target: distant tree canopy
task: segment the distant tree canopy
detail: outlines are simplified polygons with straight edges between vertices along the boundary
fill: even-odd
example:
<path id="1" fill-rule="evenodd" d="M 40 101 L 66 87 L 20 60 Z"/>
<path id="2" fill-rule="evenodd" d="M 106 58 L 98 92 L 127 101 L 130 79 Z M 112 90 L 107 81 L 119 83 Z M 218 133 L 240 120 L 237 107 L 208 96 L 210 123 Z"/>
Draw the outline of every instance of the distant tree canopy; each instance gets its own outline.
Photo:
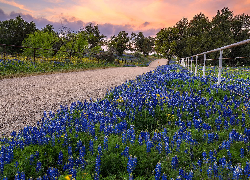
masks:
<path id="1" fill-rule="evenodd" d="M 232 11 L 225 7 L 214 16 L 211 21 L 202 13 L 195 15 L 189 22 L 187 18 L 184 18 L 177 22 L 174 27 L 162 29 L 157 34 L 155 39 L 156 52 L 165 56 L 169 58 L 173 56 L 182 57 L 186 57 L 214 49 L 237 42 L 248 39 L 250 36 L 249 32 L 250 20 L 250 16 L 243 14 L 234 16 Z M 227 63 L 236 65 L 240 59 L 234 59 L 239 56 L 244 57 L 249 57 L 250 53 L 250 45 L 248 44 L 223 51 L 223 56 L 233 58 L 227 61 Z M 218 58 L 219 52 L 207 54 L 207 58 Z"/>
<path id="2" fill-rule="evenodd" d="M 0 44 L 4 44 L 11 45 L 21 46 L 22 43 L 24 39 L 28 37 L 29 34 L 34 33 L 37 29 L 35 24 L 32 20 L 32 22 L 27 22 L 23 20 L 21 16 L 18 16 L 14 19 L 12 19 L 4 21 L 0 21 Z M 18 50 L 17 48 L 16 50 Z"/>
<path id="3" fill-rule="evenodd" d="M 150 55 L 148 54 L 153 51 L 154 43 L 154 38 L 149 36 L 150 37 L 146 37 L 142 34 L 144 33 L 142 32 L 137 33 L 139 34 L 133 33 L 131 35 L 132 46 L 135 48 L 131 49 L 142 53 L 143 53 L 144 56 Z"/>
<path id="4" fill-rule="evenodd" d="M 118 35 L 111 36 L 109 41 L 105 40 L 106 36 L 100 33 L 98 25 L 89 24 L 77 32 L 71 31 L 68 27 L 63 27 L 59 32 L 55 32 L 53 26 L 49 24 L 40 30 L 37 29 L 34 22 L 25 22 L 20 15 L 13 19 L 4 21 L 0 21 L 0 44 L 15 45 L 19 46 L 21 45 L 38 48 L 53 49 L 56 51 L 45 52 L 37 49 L 37 53 L 46 56 L 45 54 L 52 55 L 76 55 L 77 52 L 95 54 L 102 50 L 101 46 L 106 45 L 111 54 L 115 53 L 120 56 L 127 50 L 139 52 L 146 56 L 151 52 L 154 51 L 163 56 L 170 59 L 174 56 L 181 57 L 186 57 L 217 48 L 237 42 L 250 38 L 249 27 L 250 29 L 250 16 L 245 14 L 235 15 L 226 7 L 221 10 L 218 10 L 216 15 L 210 20 L 202 13 L 195 15 L 190 21 L 186 18 L 179 20 L 173 27 L 163 28 L 157 33 L 155 38 L 150 37 L 145 37 L 142 32 L 136 33 L 132 33 L 130 37 L 126 31 L 120 31 Z M 233 65 L 250 59 L 237 59 L 236 57 L 250 57 L 250 45 L 247 44 L 223 51 L 223 57 L 233 58 L 225 62 Z M 207 58 L 218 58 L 219 52 L 207 54 Z M 32 49 L 24 49 L 25 55 L 32 54 Z M 12 52 L 20 52 L 20 48 L 8 48 Z M 68 51 L 63 53 L 55 50 L 59 50 Z"/>
<path id="5" fill-rule="evenodd" d="M 120 56 L 122 56 L 125 50 L 129 49 L 129 40 L 130 40 L 127 32 L 123 31 L 120 31 L 117 36 L 112 36 L 110 42 L 109 40 L 108 46 L 110 51 L 114 51 Z"/>

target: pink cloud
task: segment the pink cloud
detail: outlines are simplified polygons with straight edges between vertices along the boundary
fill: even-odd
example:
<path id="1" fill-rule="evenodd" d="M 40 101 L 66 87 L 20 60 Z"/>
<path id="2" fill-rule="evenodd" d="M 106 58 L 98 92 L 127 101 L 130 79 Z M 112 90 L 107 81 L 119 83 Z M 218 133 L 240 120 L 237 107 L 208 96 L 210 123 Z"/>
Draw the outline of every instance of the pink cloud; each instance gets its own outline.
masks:
<path id="1" fill-rule="evenodd" d="M 34 11 L 28 8 L 22 4 L 16 3 L 15 1 L 11 0 L 0 0 L 1 3 L 7 4 L 18 8 L 22 10 L 26 11 L 30 13 L 34 13 Z"/>

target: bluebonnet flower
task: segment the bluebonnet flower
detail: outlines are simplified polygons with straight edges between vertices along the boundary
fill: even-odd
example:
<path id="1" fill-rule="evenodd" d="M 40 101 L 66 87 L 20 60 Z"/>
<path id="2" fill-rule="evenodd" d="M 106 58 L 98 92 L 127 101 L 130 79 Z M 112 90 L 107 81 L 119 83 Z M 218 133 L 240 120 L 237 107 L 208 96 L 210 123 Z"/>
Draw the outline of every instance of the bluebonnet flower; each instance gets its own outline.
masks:
<path id="1" fill-rule="evenodd" d="M 212 169 L 212 167 L 210 165 L 207 171 L 207 174 L 210 179 L 212 178 L 212 172 L 213 174 Z"/>
<path id="2" fill-rule="evenodd" d="M 164 174 L 166 173 L 163 173 L 162 178 L 162 180 L 167 180 L 167 175 Z"/>
<path id="3" fill-rule="evenodd" d="M 125 157 L 129 157 L 129 147 L 127 145 L 126 147 L 122 153 L 120 154 Z"/>
<path id="4" fill-rule="evenodd" d="M 179 175 L 181 178 L 185 178 L 186 174 L 184 170 L 181 168 L 179 170 Z"/>
<path id="5" fill-rule="evenodd" d="M 146 144 L 146 146 L 147 152 L 151 152 L 151 148 L 155 146 L 153 145 L 152 141 L 149 140 Z"/>
<path id="6" fill-rule="evenodd" d="M 100 144 L 98 146 L 98 153 L 101 157 L 102 155 L 102 148 Z"/>
<path id="7" fill-rule="evenodd" d="M 50 167 L 47 171 L 48 178 L 51 179 L 58 179 L 59 175 L 60 175 L 58 169 L 56 168 Z"/>
<path id="8" fill-rule="evenodd" d="M 203 162 L 207 162 L 207 156 L 206 151 L 203 151 L 202 155 L 203 159 Z"/>
<path id="9" fill-rule="evenodd" d="M 20 180 L 19 173 L 20 175 L 20 173 L 19 170 L 15 176 L 15 180 Z"/>
<path id="10" fill-rule="evenodd" d="M 42 163 L 38 160 L 36 168 L 36 170 L 38 173 L 41 169 Z"/>
<path id="11" fill-rule="evenodd" d="M 175 169 L 178 167 L 178 159 L 176 154 L 172 159 L 171 164 L 172 168 Z"/>
<path id="12" fill-rule="evenodd" d="M 127 171 L 130 177 L 131 175 L 132 177 L 132 173 L 135 168 L 137 164 L 137 157 L 135 157 L 133 158 L 131 154 L 128 159 L 127 167 Z M 132 178 L 131 176 L 130 178 Z"/>
<path id="13" fill-rule="evenodd" d="M 167 156 L 170 152 L 171 153 L 168 143 L 165 143 L 165 150 Z"/>
<path id="14" fill-rule="evenodd" d="M 62 165 L 63 163 L 63 153 L 64 152 L 60 151 L 58 157 L 57 165 L 58 163 L 58 165 Z"/>
<path id="15" fill-rule="evenodd" d="M 244 158 L 244 150 L 243 146 L 240 150 L 240 157 L 243 158 Z"/>
<path id="16" fill-rule="evenodd" d="M 181 176 L 177 176 L 176 180 L 181 180 Z"/>
<path id="17" fill-rule="evenodd" d="M 39 151 L 36 151 L 35 156 L 38 160 L 39 157 Z"/>
<path id="18" fill-rule="evenodd" d="M 208 158 L 209 162 L 213 163 L 215 161 L 215 157 L 213 155 L 213 151 L 211 149 L 209 152 L 209 160 Z"/>
<path id="19" fill-rule="evenodd" d="M 45 180 L 49 180 L 49 178 L 47 174 L 45 174 L 42 179 Z"/>
<path id="20" fill-rule="evenodd" d="M 200 172 L 202 172 L 202 167 L 201 169 L 202 163 L 203 162 L 199 159 L 197 162 L 198 165 L 200 169 Z"/>
<path id="21" fill-rule="evenodd" d="M 156 148 L 158 151 L 160 155 L 162 151 L 162 145 L 160 141 L 156 147 Z"/>
<path id="22" fill-rule="evenodd" d="M 32 165 L 34 161 L 34 156 L 35 155 L 31 154 L 29 159 L 30 163 L 30 165 Z"/>
<path id="23" fill-rule="evenodd" d="M 93 150 L 94 152 L 93 147 L 93 140 L 90 140 L 89 145 L 89 150 L 93 156 Z"/>
<path id="24" fill-rule="evenodd" d="M 74 167 L 74 161 L 73 156 L 69 156 L 68 159 L 68 169 L 70 169 Z"/>
<path id="25" fill-rule="evenodd" d="M 76 179 L 77 174 L 77 170 L 74 168 L 73 167 L 70 171 L 69 170 L 70 174 L 72 174 L 72 178 L 75 179 Z"/>
<path id="26" fill-rule="evenodd" d="M 230 160 L 232 159 L 232 156 L 230 150 L 227 150 L 227 155 Z"/>
<path id="27" fill-rule="evenodd" d="M 127 132 L 123 131 L 122 136 L 122 142 L 123 144 L 126 143 L 127 138 L 126 133 Z"/>
<path id="28" fill-rule="evenodd" d="M 240 164 L 237 166 L 236 166 L 233 172 L 233 179 L 238 179 L 236 180 L 240 179 L 240 178 L 243 174 L 242 173 L 242 169 Z"/>
<path id="29" fill-rule="evenodd" d="M 213 171 L 216 178 L 218 175 L 218 168 L 216 160 L 213 165 Z"/>
<path id="30" fill-rule="evenodd" d="M 119 144 L 116 144 L 115 148 L 118 149 L 119 149 Z"/>
<path id="31" fill-rule="evenodd" d="M 95 180 L 99 180 L 100 174 L 100 170 L 101 160 L 100 155 L 97 155 L 95 162 L 95 171 L 94 178 Z"/>
<path id="32" fill-rule="evenodd" d="M 250 176 L 250 164 L 248 160 L 246 163 L 246 165 L 244 169 L 244 175 L 246 175 L 248 179 Z"/>
<path id="33" fill-rule="evenodd" d="M 71 145 L 69 145 L 68 148 L 68 156 L 72 156 L 73 154 Z"/>
<path id="34" fill-rule="evenodd" d="M 77 148 L 76 149 L 77 151 L 80 150 L 80 149 L 83 145 L 81 140 L 78 140 L 77 143 Z"/>
<path id="35" fill-rule="evenodd" d="M 141 133 L 138 138 L 138 141 L 140 146 L 143 145 L 143 138 L 141 137 Z"/>
<path id="36" fill-rule="evenodd" d="M 108 137 L 106 135 L 104 138 L 104 150 L 108 151 Z"/>
<path id="37" fill-rule="evenodd" d="M 161 164 L 162 163 L 158 162 L 155 169 L 155 180 L 160 180 L 161 174 Z"/>
<path id="38" fill-rule="evenodd" d="M 52 145 L 54 148 L 55 144 L 55 135 L 53 133 L 52 137 L 51 141 L 52 139 Z"/>
<path id="39" fill-rule="evenodd" d="M 17 160 L 15 163 L 15 166 L 17 169 L 19 164 Z"/>
<path id="40" fill-rule="evenodd" d="M 82 145 L 84 146 L 80 147 L 79 151 L 79 155 L 80 157 L 84 157 L 85 156 L 86 150 L 85 145 Z"/>
<path id="41" fill-rule="evenodd" d="M 20 180 L 25 180 L 26 178 L 25 179 L 25 174 L 26 173 L 22 172 L 21 171 Z"/>

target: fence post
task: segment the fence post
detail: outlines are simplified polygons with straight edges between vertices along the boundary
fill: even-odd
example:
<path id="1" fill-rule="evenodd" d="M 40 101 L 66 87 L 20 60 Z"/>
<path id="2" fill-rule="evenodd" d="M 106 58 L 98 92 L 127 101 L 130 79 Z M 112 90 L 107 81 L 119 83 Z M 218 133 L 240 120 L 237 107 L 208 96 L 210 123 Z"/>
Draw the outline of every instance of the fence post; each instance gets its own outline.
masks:
<path id="1" fill-rule="evenodd" d="M 205 78 L 205 64 L 206 58 L 206 54 L 204 54 L 204 60 L 203 73 L 203 78 Z"/>
<path id="2" fill-rule="evenodd" d="M 182 60 L 181 59 L 181 64 L 184 68 L 185 67 L 185 63 L 184 59 L 186 58 L 181 58 Z"/>
<path id="3" fill-rule="evenodd" d="M 189 72 L 189 57 L 187 57 L 187 68 Z"/>
<path id="4" fill-rule="evenodd" d="M 198 57 L 196 54 L 196 61 L 195 72 L 195 76 L 197 76 L 197 71 L 198 67 L 197 63 Z"/>
<path id="5" fill-rule="evenodd" d="M 191 57 L 191 74 L 193 72 L 192 69 L 192 65 L 193 57 Z"/>
<path id="6" fill-rule="evenodd" d="M 6 44 L 2 45 L 4 46 L 4 60 L 6 60 Z"/>
<path id="7" fill-rule="evenodd" d="M 218 77 L 218 84 L 217 82 L 218 86 L 221 82 L 221 78 L 222 66 L 222 58 L 223 50 L 220 50 L 219 64 L 219 68 Z"/>
<path id="8" fill-rule="evenodd" d="M 35 58 L 36 48 L 32 48 L 34 49 L 33 56 L 34 62 L 35 64 Z"/>

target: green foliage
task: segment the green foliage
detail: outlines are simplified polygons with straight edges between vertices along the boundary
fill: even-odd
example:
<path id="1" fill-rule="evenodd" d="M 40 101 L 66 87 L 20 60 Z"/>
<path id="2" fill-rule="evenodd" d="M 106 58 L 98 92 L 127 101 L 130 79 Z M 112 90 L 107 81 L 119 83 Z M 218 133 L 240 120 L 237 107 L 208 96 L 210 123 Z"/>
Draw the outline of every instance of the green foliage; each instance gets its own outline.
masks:
<path id="1" fill-rule="evenodd" d="M 54 54 L 53 47 L 54 43 L 59 41 L 59 37 L 54 33 L 47 31 L 43 31 L 38 30 L 31 34 L 26 38 L 24 40 L 22 44 L 22 46 L 29 47 L 34 47 L 32 48 L 25 48 L 23 54 L 25 56 L 33 56 L 34 50 L 33 48 L 43 48 L 41 49 L 37 49 L 36 52 L 39 56 L 48 57 L 54 56 L 52 55 Z M 42 50 L 44 49 L 51 49 L 49 50 Z"/>
<path id="2" fill-rule="evenodd" d="M 24 21 L 20 15 L 13 19 L 12 19 L 4 21 L 0 21 L 0 44 L 4 44 L 11 45 L 21 46 L 22 42 L 30 33 L 34 33 L 37 30 L 34 22 L 28 22 Z M 16 52 L 20 51 L 20 49 L 18 48 L 11 48 L 8 50 Z"/>
<path id="3" fill-rule="evenodd" d="M 155 39 L 155 49 L 157 53 L 161 54 L 169 59 L 171 59 L 172 56 L 175 55 L 176 49 L 177 47 L 178 29 L 174 27 L 171 27 L 167 28 L 161 29 L 161 31 L 157 33 L 157 35 Z"/>
<path id="4" fill-rule="evenodd" d="M 131 34 L 131 38 L 133 42 L 134 46 L 134 50 L 141 52 L 146 56 L 151 52 L 152 52 L 154 44 L 154 38 L 153 38 L 149 36 L 150 37 L 145 37 L 142 32 L 140 32 L 137 34 L 133 33 Z"/>
<path id="5" fill-rule="evenodd" d="M 218 10 L 216 15 L 212 18 L 211 22 L 202 12 L 196 15 L 189 21 L 186 17 L 177 22 L 175 26 L 173 27 L 163 29 L 159 32 L 157 34 L 155 45 L 156 45 L 155 49 L 157 53 L 169 58 L 175 55 L 179 57 L 187 57 L 204 52 L 247 39 L 249 39 L 250 35 L 249 33 L 250 19 L 249 15 L 242 14 L 234 16 L 232 11 L 228 10 L 230 9 L 226 7 L 221 10 Z M 231 65 L 238 65 L 247 64 L 249 61 L 249 45 L 244 45 L 235 47 L 230 50 L 228 49 L 223 51 L 223 57 L 231 58 L 225 63 Z M 217 59 L 219 56 L 219 52 L 215 52 L 207 55 L 207 58 Z M 243 59 L 236 58 L 238 57 L 246 57 Z M 202 61 L 201 57 L 199 61 Z M 176 31 L 172 30 L 176 29 Z"/>
<path id="6" fill-rule="evenodd" d="M 88 42 L 86 33 L 83 31 L 82 31 L 78 33 L 73 33 L 71 32 L 67 33 L 63 36 L 61 38 L 63 43 L 61 47 L 60 46 L 60 51 L 58 51 L 57 56 L 59 58 L 63 56 L 69 57 L 74 56 L 78 56 L 82 57 L 86 50 L 87 50 L 88 46 Z"/>
<path id="7" fill-rule="evenodd" d="M 128 50 L 129 46 L 129 40 L 128 33 L 127 33 L 124 31 L 120 31 L 118 35 L 116 37 L 115 35 L 111 37 L 111 40 L 109 42 L 108 47 L 109 45 L 109 49 L 112 53 L 112 51 L 118 52 L 116 53 L 120 56 L 122 56 L 125 50 Z"/>
<path id="8" fill-rule="evenodd" d="M 113 63 L 115 61 L 115 57 L 113 53 L 109 51 L 103 51 L 99 52 L 96 56 L 96 58 L 99 60 L 103 60 L 107 62 Z"/>
<path id="9" fill-rule="evenodd" d="M 104 38 L 107 37 L 102 34 L 100 34 L 100 32 L 98 28 L 98 25 L 92 26 L 92 23 L 91 23 L 88 25 L 83 29 L 81 30 L 85 32 L 87 36 L 87 40 L 89 45 L 90 50 L 91 49 L 97 46 L 100 46 L 104 44 Z"/>

